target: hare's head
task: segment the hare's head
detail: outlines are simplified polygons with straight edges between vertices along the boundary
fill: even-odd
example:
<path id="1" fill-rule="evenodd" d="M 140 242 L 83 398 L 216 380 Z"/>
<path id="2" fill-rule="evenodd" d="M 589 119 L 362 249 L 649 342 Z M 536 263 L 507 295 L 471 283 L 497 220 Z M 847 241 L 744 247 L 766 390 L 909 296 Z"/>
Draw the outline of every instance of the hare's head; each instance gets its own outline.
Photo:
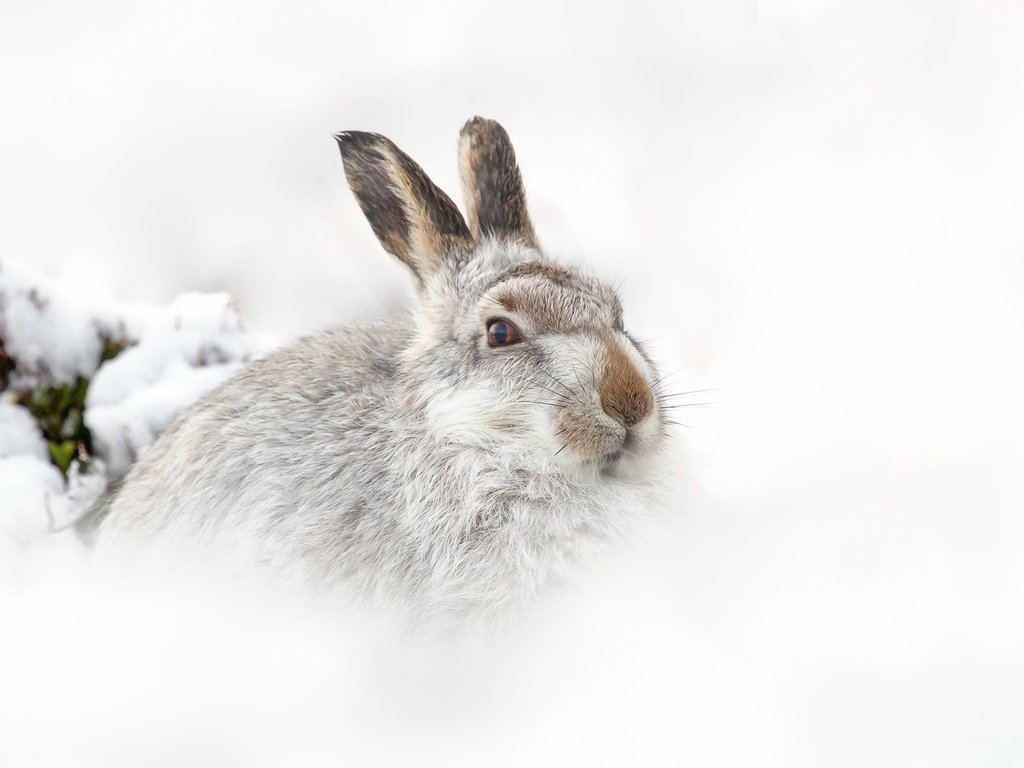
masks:
<path id="1" fill-rule="evenodd" d="M 541 252 L 528 215 L 522 180 L 507 133 L 496 122 L 475 117 L 460 132 L 459 159 L 468 223 L 455 205 L 408 156 L 382 135 L 358 132 L 337 133 L 348 182 L 382 246 L 410 268 L 417 282 L 417 310 L 408 322 L 410 341 L 399 368 L 406 406 L 420 410 L 431 427 L 459 442 L 497 448 L 509 446 L 550 458 L 565 469 L 595 476 L 628 476 L 658 449 L 664 437 L 665 419 L 656 392 L 657 377 L 653 363 L 624 329 L 621 303 L 613 288 L 592 276 L 556 265 Z"/>

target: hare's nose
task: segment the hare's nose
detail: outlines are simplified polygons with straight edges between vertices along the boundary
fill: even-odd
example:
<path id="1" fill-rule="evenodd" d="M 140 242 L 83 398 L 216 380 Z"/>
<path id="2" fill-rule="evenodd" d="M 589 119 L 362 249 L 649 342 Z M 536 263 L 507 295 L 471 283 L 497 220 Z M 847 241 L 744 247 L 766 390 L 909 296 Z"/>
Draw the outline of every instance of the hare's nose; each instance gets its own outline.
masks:
<path id="1" fill-rule="evenodd" d="M 653 408 L 653 396 L 650 388 L 638 370 L 618 343 L 612 341 L 607 346 L 607 353 L 600 395 L 602 408 L 606 413 L 628 429 L 638 424 L 649 415 Z"/>

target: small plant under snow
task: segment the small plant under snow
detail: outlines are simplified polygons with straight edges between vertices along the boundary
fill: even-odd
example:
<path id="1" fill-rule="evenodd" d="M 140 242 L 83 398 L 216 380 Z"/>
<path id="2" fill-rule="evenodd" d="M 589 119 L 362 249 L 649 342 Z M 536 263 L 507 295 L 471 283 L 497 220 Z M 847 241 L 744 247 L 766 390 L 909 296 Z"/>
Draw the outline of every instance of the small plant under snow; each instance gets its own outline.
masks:
<path id="1" fill-rule="evenodd" d="M 0 500 L 0 534 L 22 542 L 73 523 L 127 469 L 184 408 L 273 346 L 267 338 L 249 331 L 228 294 L 183 294 L 164 307 L 92 302 L 23 270 L 0 264 Z"/>

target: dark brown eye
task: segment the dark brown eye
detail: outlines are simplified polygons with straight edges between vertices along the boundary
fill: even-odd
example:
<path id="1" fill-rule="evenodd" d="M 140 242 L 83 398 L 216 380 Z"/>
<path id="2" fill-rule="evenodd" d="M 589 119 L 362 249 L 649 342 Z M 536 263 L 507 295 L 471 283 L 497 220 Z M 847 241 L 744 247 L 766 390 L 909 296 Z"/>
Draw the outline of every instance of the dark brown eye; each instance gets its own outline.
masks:
<path id="1" fill-rule="evenodd" d="M 507 346 L 522 341 L 522 337 L 517 327 L 510 321 L 498 318 L 494 318 L 487 322 L 487 337 L 488 345 L 492 347 Z"/>

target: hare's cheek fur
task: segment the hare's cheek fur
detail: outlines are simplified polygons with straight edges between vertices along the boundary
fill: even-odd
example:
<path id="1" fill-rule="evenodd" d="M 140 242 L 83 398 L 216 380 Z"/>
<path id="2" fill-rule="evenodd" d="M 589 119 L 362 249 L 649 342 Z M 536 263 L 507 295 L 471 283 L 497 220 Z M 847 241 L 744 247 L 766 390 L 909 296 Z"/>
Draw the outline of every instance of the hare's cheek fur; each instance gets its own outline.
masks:
<path id="1" fill-rule="evenodd" d="M 436 397 L 426 399 L 424 411 L 432 431 L 456 442 L 486 448 L 498 443 L 521 442 L 543 445 L 543 440 L 537 439 L 545 433 L 548 420 L 538 408 L 509 395 L 493 384 L 477 384 L 451 391 L 438 392 Z"/>

